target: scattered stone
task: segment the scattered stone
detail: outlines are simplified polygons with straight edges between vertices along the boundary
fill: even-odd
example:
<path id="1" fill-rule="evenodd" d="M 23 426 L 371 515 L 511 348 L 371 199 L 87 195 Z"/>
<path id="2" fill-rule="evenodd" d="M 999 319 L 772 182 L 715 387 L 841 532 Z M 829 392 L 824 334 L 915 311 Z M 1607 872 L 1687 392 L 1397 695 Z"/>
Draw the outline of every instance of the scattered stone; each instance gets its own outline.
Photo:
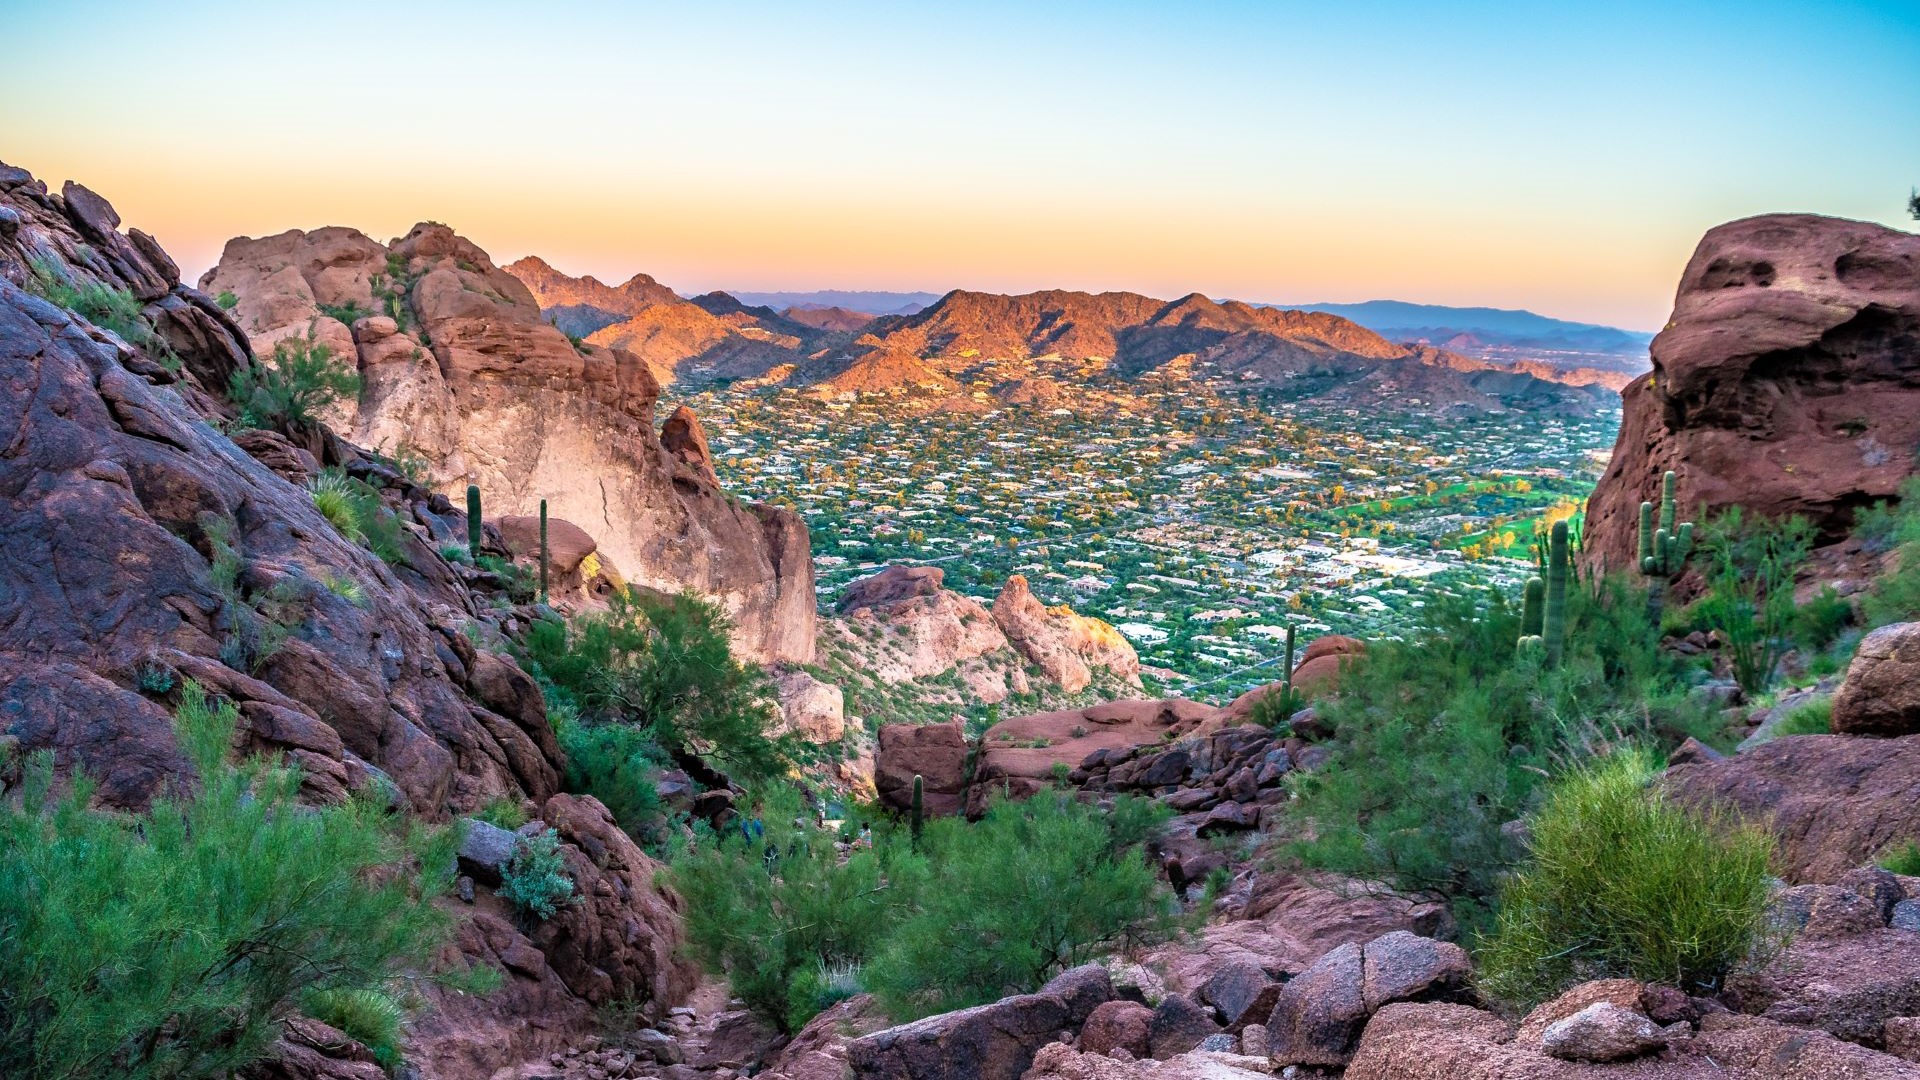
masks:
<path id="1" fill-rule="evenodd" d="M 1170 994 L 1153 1010 L 1149 1024 L 1149 1049 L 1152 1057 L 1164 1060 L 1195 1049 L 1208 1037 L 1219 1033 L 1220 1029 L 1209 1011 L 1182 994 Z"/>
<path id="2" fill-rule="evenodd" d="M 1666 1045 L 1666 1035 L 1645 1015 L 1608 1002 L 1596 1002 L 1577 1013 L 1548 1026 L 1543 1034 L 1542 1047 L 1546 1053 L 1564 1060 L 1600 1063 L 1631 1059 L 1658 1050 Z"/>

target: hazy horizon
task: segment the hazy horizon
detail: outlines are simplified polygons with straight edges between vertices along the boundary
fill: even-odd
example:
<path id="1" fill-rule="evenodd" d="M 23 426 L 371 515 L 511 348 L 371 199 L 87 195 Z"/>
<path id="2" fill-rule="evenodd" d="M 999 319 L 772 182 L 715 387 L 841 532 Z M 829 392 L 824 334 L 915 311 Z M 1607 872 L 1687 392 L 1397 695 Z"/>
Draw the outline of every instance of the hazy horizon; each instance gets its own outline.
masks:
<path id="1" fill-rule="evenodd" d="M 1569 320 L 1647 331 L 1664 323 L 1678 272 L 1706 228 L 1760 212 L 1809 211 L 1907 226 L 1903 199 L 1920 175 L 1920 10 L 1905 4 L 1619 6 L 1600 11 L 1260 4 L 1015 6 L 654 9 L 574 2 L 527 10 L 493 3 L 390 8 L 349 0 L 320 10 L 86 0 L 13 12 L 16 61 L 0 77 L 12 114 L 0 157 L 56 184 L 71 177 L 113 200 L 128 224 L 153 233 L 193 278 L 216 261 L 227 238 L 339 224 L 385 240 L 423 219 L 446 221 L 504 263 L 527 253 L 612 283 L 643 271 L 681 291 L 1115 290 L 1281 302 L 1304 296 L 1523 309 Z M 82 24 L 100 53 L 148 57 L 210 123 L 152 125 L 119 80 L 75 80 L 57 43 Z"/>

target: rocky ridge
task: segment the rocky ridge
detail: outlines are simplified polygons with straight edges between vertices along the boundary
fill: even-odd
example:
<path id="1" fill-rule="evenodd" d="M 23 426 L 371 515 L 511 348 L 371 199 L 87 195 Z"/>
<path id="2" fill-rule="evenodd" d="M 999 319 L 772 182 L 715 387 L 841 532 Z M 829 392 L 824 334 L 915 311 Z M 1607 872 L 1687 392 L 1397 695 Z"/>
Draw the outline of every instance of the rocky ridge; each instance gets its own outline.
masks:
<path id="1" fill-rule="evenodd" d="M 332 228 L 229 241 L 219 265 L 201 280 L 203 291 L 235 297 L 232 315 L 259 350 L 286 337 L 308 335 L 356 363 L 364 381 L 359 397 L 331 419 L 355 442 L 416 460 L 430 486 L 458 499 L 468 484 L 479 485 L 490 515 L 530 516 L 545 498 L 553 515 L 586 530 L 630 583 L 663 591 L 694 590 L 720 601 L 733 620 L 735 643 L 745 656 L 764 661 L 810 661 L 815 643 L 813 581 L 807 531 L 799 516 L 777 507 L 737 503 L 717 486 L 701 439 L 677 438 L 674 422 L 656 434 L 654 412 L 660 384 L 641 358 L 621 347 L 577 346 L 546 320 L 528 287 L 444 225 L 426 223 L 385 246 L 352 229 Z M 630 281 L 620 294 L 642 303 L 658 298 L 658 287 Z"/>

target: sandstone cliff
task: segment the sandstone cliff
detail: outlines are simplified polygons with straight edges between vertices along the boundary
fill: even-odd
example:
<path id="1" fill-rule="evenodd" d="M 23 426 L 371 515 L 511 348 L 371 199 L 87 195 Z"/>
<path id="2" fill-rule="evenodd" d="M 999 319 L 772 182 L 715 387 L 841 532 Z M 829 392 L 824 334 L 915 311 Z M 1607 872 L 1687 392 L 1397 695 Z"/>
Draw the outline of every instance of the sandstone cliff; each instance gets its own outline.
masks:
<path id="1" fill-rule="evenodd" d="M 1654 370 L 1625 388 L 1622 425 L 1611 464 L 1589 501 L 1584 552 L 1591 565 L 1629 569 L 1636 553 L 1638 504 L 1658 500 L 1662 473 L 1673 469 L 1684 514 L 1703 520 L 1735 504 L 1766 515 L 1806 514 L 1828 541 L 1846 534 L 1858 509 L 1895 495 L 1902 480 L 1916 470 L 1914 447 L 1920 444 L 1920 237 L 1872 224 L 1808 215 L 1772 215 L 1728 223 L 1706 233 L 1683 274 L 1670 323 L 1652 344 Z"/>
<path id="2" fill-rule="evenodd" d="M 359 400 L 338 423 L 354 442 L 424 459 L 434 487 L 457 496 L 469 483 L 480 486 L 489 515 L 529 515 L 546 498 L 552 514 L 582 527 L 631 583 L 666 591 L 691 589 L 719 600 L 733 619 L 735 643 L 745 656 L 764 661 L 809 661 L 814 649 L 813 579 L 806 525 L 785 509 L 735 502 L 719 488 L 698 447 L 682 439 L 670 452 L 654 429 L 659 384 L 645 363 L 622 348 L 574 344 L 546 321 L 528 286 L 443 225 L 427 223 L 385 246 L 352 229 L 296 230 L 261 239 L 235 238 L 201 284 L 205 292 L 237 297 L 234 317 L 260 350 L 289 335 L 310 334 L 357 360 L 365 382 Z M 625 291 L 654 295 L 630 282 Z"/>

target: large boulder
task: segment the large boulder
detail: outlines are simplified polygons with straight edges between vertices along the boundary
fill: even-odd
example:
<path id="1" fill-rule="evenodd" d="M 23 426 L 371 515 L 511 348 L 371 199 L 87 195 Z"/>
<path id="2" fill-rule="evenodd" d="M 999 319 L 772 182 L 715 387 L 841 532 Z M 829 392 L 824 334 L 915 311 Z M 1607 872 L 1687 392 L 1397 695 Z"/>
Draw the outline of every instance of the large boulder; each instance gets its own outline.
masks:
<path id="1" fill-rule="evenodd" d="M 1369 1016 L 1392 1002 L 1450 1000 L 1465 996 L 1472 965 L 1462 947 L 1397 930 L 1360 946 L 1347 944 L 1331 951 L 1282 988 L 1267 1024 L 1270 1055 L 1278 1065 L 1344 1066 Z"/>
<path id="2" fill-rule="evenodd" d="M 1327 696 L 1337 690 L 1340 676 L 1350 659 L 1366 652 L 1365 642 L 1355 638 L 1335 634 L 1319 637 L 1310 643 L 1292 674 L 1292 681 L 1297 691 L 1309 697 Z"/>
<path id="3" fill-rule="evenodd" d="M 910 810 L 914 777 L 921 777 L 924 812 L 933 815 L 952 815 L 961 811 L 966 794 L 969 747 L 960 722 L 925 725 L 893 724 L 881 726 L 874 763 L 874 784 L 882 804 L 901 813 Z"/>
<path id="4" fill-rule="evenodd" d="M 858 657 L 857 665 L 863 673 L 891 685 L 943 674 L 958 667 L 971 683 L 993 679 L 983 668 L 1008 669 L 998 680 L 1004 684 L 1009 675 L 1021 677 L 1018 658 L 1008 648 L 1008 641 L 986 608 L 976 600 L 941 587 L 943 572 L 937 567 L 891 566 L 848 587 L 826 629 L 844 650 Z M 1003 685 L 998 693 L 977 694 L 984 700 L 1003 700 L 1007 693 Z"/>
<path id="5" fill-rule="evenodd" d="M 1090 685 L 1094 668 L 1103 668 L 1131 685 L 1139 686 L 1139 658 L 1130 643 L 1112 626 L 1100 620 L 1079 615 L 1064 605 L 1047 607 L 1033 595 L 1024 575 L 1011 575 L 992 604 L 992 615 L 1011 645 L 1068 693 L 1076 693 Z"/>
<path id="6" fill-rule="evenodd" d="M 944 590 L 944 572 L 940 567 L 926 566 L 889 565 L 876 573 L 849 583 L 835 607 L 836 612 L 844 615 L 866 608 L 888 608 L 916 598 L 935 596 Z"/>
<path id="7" fill-rule="evenodd" d="M 861 994 L 837 1003 L 817 1015 L 767 1062 L 765 1070 L 755 1075 L 765 1080 L 845 1080 L 849 1070 L 849 1046 L 856 1039 L 891 1026 L 871 995 Z"/>
<path id="8" fill-rule="evenodd" d="M 1772 830 L 1779 840 L 1780 872 L 1791 882 L 1828 882 L 1874 858 L 1891 845 L 1920 835 L 1920 734 L 1886 739 L 1870 739 L 1842 736 L 1806 736 L 1774 740 L 1723 760 L 1694 762 L 1669 768 L 1664 783 L 1681 801 L 1694 805 L 1725 804 Z"/>
<path id="9" fill-rule="evenodd" d="M 720 601 L 731 618 L 736 648 L 752 660 L 806 663 L 813 659 L 815 600 L 806 526 L 791 511 L 729 500 L 715 482 L 698 423 L 677 415 L 662 434 L 653 426 L 660 385 L 643 360 L 617 347 L 577 347 L 547 321 L 527 286 L 445 225 L 424 223 L 385 246 L 352 229 L 334 228 L 231 240 L 201 288 L 238 296 L 234 313 L 257 349 L 309 330 L 363 370 L 363 391 L 336 420 L 360 444 L 406 450 L 425 462 L 435 486 L 459 500 L 468 484 L 478 484 L 489 514 L 531 516 L 544 498 L 553 517 L 579 524 L 632 583 L 667 593 L 689 588 Z"/>
<path id="10" fill-rule="evenodd" d="M 839 742 L 845 734 L 844 694 L 840 687 L 816 679 L 804 671 L 795 670 L 780 674 L 775 681 L 781 712 L 781 732 L 795 734 L 805 742 L 819 745 Z"/>
<path id="11" fill-rule="evenodd" d="M 849 1045 L 849 1059 L 855 1080 L 1020 1080 L 1040 1048 L 1082 1027 L 1098 1006 L 1112 999 L 1112 988 L 1104 968 L 1089 966 L 1063 973 L 1036 993 L 1005 998 L 991 1004 L 930 1017 L 859 1038 Z"/>
<path id="12" fill-rule="evenodd" d="M 1861 640 L 1832 704 L 1832 729 L 1835 734 L 1874 735 L 1901 735 L 1920 734 L 1920 623 L 1897 623 L 1877 628 Z"/>
<path id="13" fill-rule="evenodd" d="M 1678 473 L 1678 498 L 1687 516 L 1703 521 L 1736 504 L 1763 516 L 1805 515 L 1827 540 L 1848 534 L 1857 508 L 1897 496 L 1900 482 L 1916 469 L 1911 450 L 1920 440 L 1920 311 L 1920 237 L 1875 224 L 1790 213 L 1742 219 L 1708 231 L 1685 269 L 1668 326 L 1652 343 L 1653 371 L 1625 387 L 1621 428 L 1612 459 L 1588 504 L 1581 557 L 1591 567 L 1630 571 L 1637 558 L 1638 506 L 1658 499 L 1663 472 Z"/>

